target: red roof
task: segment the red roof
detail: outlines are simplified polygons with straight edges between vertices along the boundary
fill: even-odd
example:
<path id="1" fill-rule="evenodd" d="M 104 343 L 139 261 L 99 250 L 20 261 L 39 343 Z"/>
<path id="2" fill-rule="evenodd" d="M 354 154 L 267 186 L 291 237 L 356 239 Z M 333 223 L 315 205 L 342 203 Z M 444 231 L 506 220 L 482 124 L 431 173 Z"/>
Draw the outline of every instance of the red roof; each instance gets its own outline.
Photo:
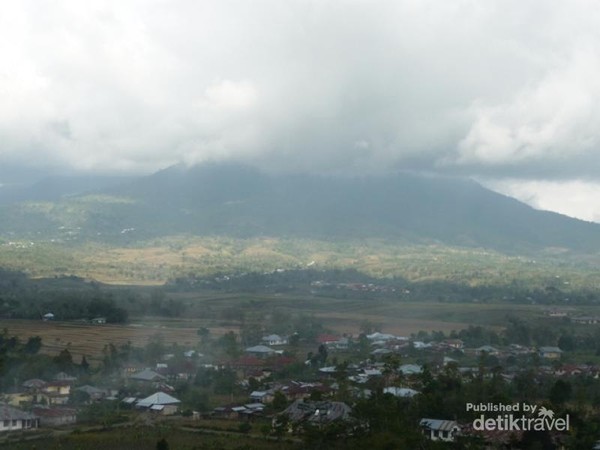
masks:
<path id="1" fill-rule="evenodd" d="M 254 356 L 243 356 L 229 362 L 228 365 L 236 367 L 261 367 L 265 365 L 265 360 L 261 359 Z"/>
<path id="2" fill-rule="evenodd" d="M 317 342 L 321 344 L 331 342 L 335 342 L 340 340 L 340 337 L 338 336 L 333 335 L 329 334 L 322 334 L 317 337 Z"/>

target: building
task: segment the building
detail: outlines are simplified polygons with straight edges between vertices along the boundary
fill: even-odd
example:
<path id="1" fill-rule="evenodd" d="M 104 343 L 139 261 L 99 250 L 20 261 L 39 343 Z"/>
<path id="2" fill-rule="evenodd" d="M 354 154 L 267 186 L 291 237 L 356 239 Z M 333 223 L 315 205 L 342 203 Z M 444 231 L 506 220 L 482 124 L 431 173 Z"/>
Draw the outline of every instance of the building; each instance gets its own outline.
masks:
<path id="1" fill-rule="evenodd" d="M 460 432 L 460 428 L 456 421 L 434 419 L 422 418 L 419 423 L 424 435 L 433 441 L 453 442 L 455 438 Z"/>
<path id="2" fill-rule="evenodd" d="M 77 391 L 83 392 L 89 396 L 90 400 L 95 401 L 101 400 L 109 396 L 109 392 L 105 389 L 101 389 L 90 385 L 85 385 L 74 389 Z"/>
<path id="3" fill-rule="evenodd" d="M 181 401 L 163 392 L 157 392 L 141 400 L 137 401 L 136 408 L 140 408 L 165 415 L 171 415 L 177 412 Z"/>
<path id="4" fill-rule="evenodd" d="M 273 349 L 264 345 L 258 345 L 256 346 L 250 347 L 245 349 L 245 353 L 261 358 L 264 358 L 272 355 L 276 353 L 277 352 Z"/>
<path id="5" fill-rule="evenodd" d="M 167 380 L 164 376 L 150 369 L 147 368 L 140 371 L 130 375 L 129 379 L 133 381 L 144 383 L 157 383 Z"/>
<path id="6" fill-rule="evenodd" d="M 45 400 L 48 405 L 63 405 L 67 403 L 69 399 L 71 388 L 71 381 L 52 380 L 54 381 L 47 382 L 45 388 L 41 391 L 40 396 Z"/>
<path id="7" fill-rule="evenodd" d="M 33 414 L 21 410 L 3 403 L 0 403 L 0 432 L 20 430 L 35 429 L 39 427 L 39 418 Z"/>
<path id="8" fill-rule="evenodd" d="M 411 398 L 418 394 L 419 394 L 419 392 L 410 388 L 405 388 L 397 387 L 391 386 L 393 387 L 385 387 L 383 390 L 383 394 L 388 393 L 400 398 Z"/>
<path id="9" fill-rule="evenodd" d="M 288 339 L 284 337 L 282 337 L 276 334 L 270 334 L 272 335 L 265 336 L 261 338 L 262 343 L 266 345 L 272 346 L 279 345 L 284 345 L 288 344 Z"/>
<path id="10" fill-rule="evenodd" d="M 581 316 L 577 317 L 572 317 L 571 320 L 572 323 L 581 324 L 588 324 L 586 325 L 592 324 L 596 324 L 600 323 L 600 317 L 594 316 Z"/>
<path id="11" fill-rule="evenodd" d="M 464 342 L 460 339 L 447 339 L 442 343 L 449 348 L 457 350 L 462 350 L 464 347 Z"/>
<path id="12" fill-rule="evenodd" d="M 556 347 L 540 347 L 538 351 L 541 358 L 550 359 L 558 359 L 561 357 L 562 351 L 560 348 Z"/>
<path id="13" fill-rule="evenodd" d="M 488 345 L 484 345 L 474 350 L 477 355 L 481 355 L 486 354 L 492 356 L 496 356 L 500 354 L 499 350 L 492 346 Z"/>
<path id="14" fill-rule="evenodd" d="M 331 401 L 323 401 L 317 402 L 301 400 L 296 400 L 281 413 L 289 418 L 290 422 L 298 424 L 307 422 L 318 426 L 328 424 L 335 421 L 341 420 L 345 421 L 350 420 L 352 409 L 346 403 Z"/>
<path id="15" fill-rule="evenodd" d="M 45 427 L 52 427 L 75 424 L 77 421 L 77 411 L 73 408 L 61 408 L 37 406 L 32 409 L 34 414 L 39 417 L 39 425 Z"/>
<path id="16" fill-rule="evenodd" d="M 417 375 L 422 373 L 423 371 L 423 367 L 419 365 L 413 364 L 402 364 L 398 369 L 402 374 L 406 376 L 413 375 Z"/>

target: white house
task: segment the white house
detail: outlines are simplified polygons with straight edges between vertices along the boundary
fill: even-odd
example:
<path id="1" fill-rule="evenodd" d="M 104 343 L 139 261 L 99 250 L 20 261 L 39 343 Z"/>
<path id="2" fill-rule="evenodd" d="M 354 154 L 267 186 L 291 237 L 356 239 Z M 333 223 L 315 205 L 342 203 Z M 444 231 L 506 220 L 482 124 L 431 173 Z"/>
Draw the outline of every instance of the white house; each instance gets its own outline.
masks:
<path id="1" fill-rule="evenodd" d="M 419 424 L 422 429 L 424 435 L 433 441 L 453 442 L 455 438 L 460 432 L 460 427 L 456 421 L 434 419 L 422 418 Z"/>
<path id="2" fill-rule="evenodd" d="M 3 403 L 0 403 L 0 432 L 17 430 L 34 429 L 39 427 L 39 418 L 34 415 Z"/>
<path id="3" fill-rule="evenodd" d="M 261 338 L 262 343 L 266 345 L 272 346 L 277 345 L 284 345 L 288 344 L 288 339 L 284 337 L 280 336 L 276 334 L 270 334 L 272 335 L 265 336 Z"/>
<path id="4" fill-rule="evenodd" d="M 391 386 L 393 387 L 385 387 L 383 390 L 383 394 L 388 393 L 400 398 L 411 398 L 418 394 L 419 394 L 419 392 L 415 390 L 409 388 L 405 388 L 397 387 Z"/>
<path id="5" fill-rule="evenodd" d="M 163 392 L 157 392 L 137 402 L 135 406 L 139 408 L 147 409 L 154 412 L 158 412 L 165 415 L 175 414 L 177 411 L 181 401 Z"/>

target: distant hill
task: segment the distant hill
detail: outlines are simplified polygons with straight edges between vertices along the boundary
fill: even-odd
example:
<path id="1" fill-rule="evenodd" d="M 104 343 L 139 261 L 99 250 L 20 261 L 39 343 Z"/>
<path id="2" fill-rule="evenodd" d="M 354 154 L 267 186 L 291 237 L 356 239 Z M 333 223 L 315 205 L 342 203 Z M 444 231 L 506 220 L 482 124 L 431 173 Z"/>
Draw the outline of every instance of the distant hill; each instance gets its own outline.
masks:
<path id="1" fill-rule="evenodd" d="M 0 187 L 0 205 L 5 205 L 28 201 L 57 201 L 65 197 L 80 195 L 88 192 L 92 192 L 118 184 L 130 181 L 133 177 L 101 176 L 96 175 L 92 176 L 51 176 L 42 178 L 41 180 L 30 184 L 14 183 L 7 184 Z"/>
<path id="2" fill-rule="evenodd" d="M 149 176 L 95 190 L 93 195 L 76 195 L 40 205 L 23 203 L 3 207 L 0 223 L 0 232 L 11 230 L 42 232 L 61 227 L 80 227 L 81 235 L 98 239 L 119 239 L 131 232 L 139 239 L 182 233 L 239 237 L 271 236 L 291 238 L 297 237 L 332 240 L 356 239 L 376 237 L 406 242 L 437 242 L 449 245 L 490 248 L 507 252 L 524 252 L 556 247 L 585 252 L 597 252 L 600 248 L 600 225 L 578 220 L 554 213 L 536 210 L 514 199 L 491 191 L 472 181 L 403 173 L 379 177 L 328 177 L 312 175 L 268 175 L 250 167 L 228 164 L 208 164 L 190 168 L 174 166 Z"/>

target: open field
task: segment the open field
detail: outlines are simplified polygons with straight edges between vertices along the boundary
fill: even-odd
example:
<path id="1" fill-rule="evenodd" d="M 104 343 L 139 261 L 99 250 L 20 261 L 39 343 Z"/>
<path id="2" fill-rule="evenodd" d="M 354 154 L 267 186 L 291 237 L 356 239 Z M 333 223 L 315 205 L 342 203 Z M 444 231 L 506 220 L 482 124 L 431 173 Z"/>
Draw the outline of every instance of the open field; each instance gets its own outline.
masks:
<path id="1" fill-rule="evenodd" d="M 322 322 L 325 328 L 337 333 L 359 334 L 362 325 L 367 321 L 382 331 L 407 336 L 422 330 L 448 332 L 465 328 L 471 325 L 485 325 L 500 329 L 505 322 L 506 314 L 515 314 L 522 318 L 542 316 L 545 308 L 537 305 L 460 304 L 381 301 L 369 302 L 358 300 L 319 298 L 303 298 L 280 296 L 198 295 L 187 294 L 175 296 L 188 304 L 188 311 L 183 318 L 170 319 L 153 317 L 135 318 L 130 325 L 93 325 L 75 322 L 45 322 L 38 320 L 0 320 L 0 327 L 24 340 L 31 336 L 39 335 L 43 342 L 42 352 L 53 355 L 67 347 L 77 361 L 84 354 L 92 364 L 97 363 L 102 356 L 102 348 L 109 343 L 117 345 L 128 343 L 140 347 L 144 346 L 153 338 L 160 335 L 166 345 L 176 344 L 193 347 L 198 343 L 197 329 L 206 326 L 213 337 L 218 337 L 229 331 L 239 332 L 240 322 L 235 320 L 226 321 L 218 318 L 227 308 L 235 308 L 244 313 L 249 321 L 266 319 L 276 311 L 290 317 L 306 315 L 313 316 Z M 588 308 L 586 313 L 595 313 Z"/>
<path id="2" fill-rule="evenodd" d="M 41 336 L 43 344 L 41 352 L 52 355 L 56 355 L 63 349 L 68 348 L 75 360 L 79 361 L 82 355 L 86 355 L 90 363 L 97 362 L 102 355 L 102 348 L 110 342 L 116 345 L 130 343 L 135 346 L 145 346 L 153 336 L 161 335 L 167 345 L 174 343 L 193 346 L 197 341 L 197 328 L 135 324 L 127 325 L 93 325 L 70 322 L 45 322 L 37 320 L 0 320 L 0 328 L 7 329 L 10 335 L 15 335 L 24 340 L 31 336 Z"/>

